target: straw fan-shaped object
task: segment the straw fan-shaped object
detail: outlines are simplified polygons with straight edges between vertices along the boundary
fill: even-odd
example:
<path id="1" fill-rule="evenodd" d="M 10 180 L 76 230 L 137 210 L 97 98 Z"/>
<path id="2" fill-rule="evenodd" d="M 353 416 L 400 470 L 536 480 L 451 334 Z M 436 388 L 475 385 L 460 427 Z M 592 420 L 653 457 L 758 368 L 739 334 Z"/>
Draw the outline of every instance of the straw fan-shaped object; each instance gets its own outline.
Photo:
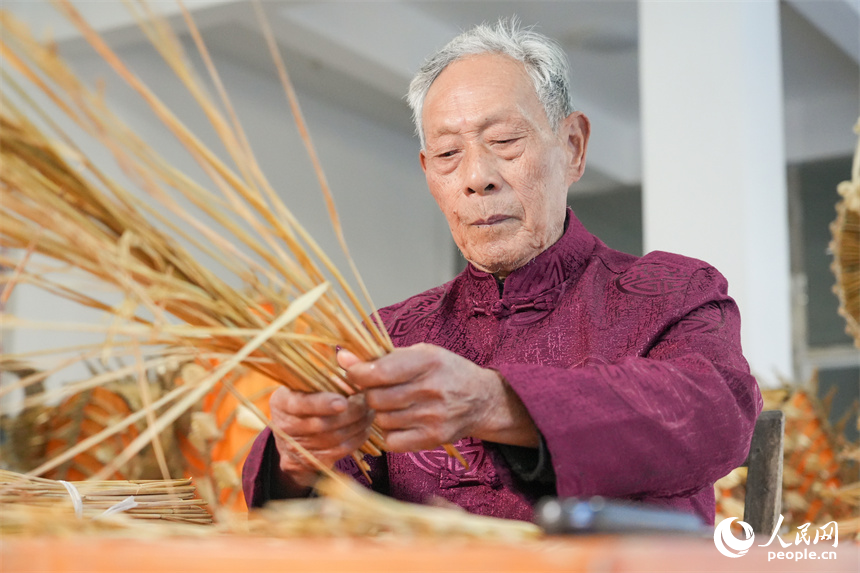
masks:
<path id="1" fill-rule="evenodd" d="M 47 443 L 42 459 L 23 470 L 30 470 L 88 439 L 144 407 L 140 380 L 137 376 L 131 375 L 72 395 L 47 411 L 47 419 L 40 429 Z M 86 451 L 82 452 L 64 464 L 44 474 L 46 478 L 82 481 L 94 476 L 145 430 L 146 422 L 139 421 Z M 109 479 L 124 480 L 156 479 L 160 475 L 159 464 L 152 447 L 147 447 L 110 475 Z M 184 420 L 180 418 L 171 431 L 161 432 L 160 441 L 169 476 L 188 476 L 178 445 L 180 429 Z M 152 398 L 157 399 L 176 386 L 174 380 L 182 370 L 178 364 L 177 368 L 158 372 L 151 371 L 146 374 L 146 390 Z M 94 376 L 106 374 L 91 366 Z"/>
<path id="2" fill-rule="evenodd" d="M 64 398 L 56 405 L 45 405 L 46 395 L 40 385 L 30 386 L 21 411 L 14 415 L 2 415 L 0 423 L 3 439 L 0 443 L 0 459 L 4 469 L 27 473 L 143 408 L 141 381 L 134 374 L 116 379 L 116 373 L 130 370 L 120 365 L 113 371 L 88 363 L 94 378 L 109 376 L 113 380 Z M 203 498 L 214 501 L 215 508 L 246 511 L 240 483 L 241 467 L 255 437 L 265 425 L 232 395 L 223 384 L 218 384 L 193 410 L 185 413 L 159 436 L 169 476 L 192 476 Z M 44 477 L 59 480 L 82 481 L 92 478 L 146 429 L 146 422 L 141 420 L 76 455 L 59 466 L 44 472 Z M 201 364 L 187 363 L 146 373 L 146 390 L 152 399 L 157 399 L 178 386 L 205 377 L 205 369 Z M 268 397 L 278 384 L 256 371 L 241 367 L 231 376 L 233 386 L 268 416 Z M 114 480 L 153 480 L 160 477 L 159 461 L 149 445 L 107 478 Z M 24 377 L 37 373 L 27 365 L 0 362 L 2 371 Z"/>
<path id="3" fill-rule="evenodd" d="M 839 312 L 846 320 L 846 332 L 853 337 L 856 346 L 860 349 L 860 138 L 853 159 L 851 179 L 838 184 L 837 190 L 842 198 L 836 206 L 837 217 L 830 227 L 833 240 L 829 246 L 834 256 L 831 268 L 836 278 L 834 290 L 840 301 Z M 854 129 L 860 137 L 860 118 Z"/>
<path id="4" fill-rule="evenodd" d="M 301 392 L 330 391 L 350 395 L 359 390 L 349 384 L 330 350 L 337 344 L 364 359 L 380 357 L 393 347 L 375 312 L 349 255 L 329 191 L 276 46 L 258 4 L 254 4 L 298 126 L 319 179 L 334 228 L 364 298 L 365 303 L 290 211 L 262 172 L 191 15 L 182 7 L 184 19 L 218 97 L 212 97 L 191 68 L 181 43 L 165 22 L 154 15 L 144 1 L 127 3 L 147 37 L 207 117 L 230 161 L 223 160 L 198 138 L 118 57 L 68 0 L 54 3 L 109 66 L 146 104 L 210 179 L 205 186 L 180 172 L 111 111 L 101 93 L 81 83 L 52 46 L 37 42 L 26 27 L 0 10 L 0 53 L 4 62 L 0 90 L 0 246 L 14 249 L 17 257 L 0 256 L 0 264 L 15 269 L 1 290 L 4 301 L 16 285 L 29 284 L 107 314 L 111 321 L 100 325 L 36 324 L 4 313 L 4 328 L 60 328 L 101 332 L 105 342 L 78 348 L 72 361 L 132 355 L 140 373 L 178 359 L 214 365 L 211 370 L 158 396 L 142 395 L 142 407 L 32 471 L 40 475 L 64 464 L 87 449 L 143 420 L 146 427 L 92 478 L 104 480 L 151 442 L 163 472 L 168 477 L 166 455 L 156 437 L 222 385 L 240 403 L 325 473 L 332 474 L 289 437 L 271 425 L 259 408 L 224 378 L 240 365 Z M 58 113 L 109 152 L 138 190 L 129 190 L 92 162 L 68 131 L 51 118 Z M 62 281 L 63 272 L 73 271 L 121 295 L 121 302 L 105 303 L 87 289 Z M 242 284 L 240 289 L 198 262 L 190 246 L 206 254 Z M 376 426 L 360 452 L 379 455 L 385 444 Z M 0 396 L 42 381 L 49 371 L 0 388 Z M 52 268 L 35 262 L 34 254 L 55 262 Z M 86 379 L 76 387 L 81 392 L 98 384 Z M 354 456 L 361 467 L 366 466 L 358 451 Z M 188 204 L 194 205 L 201 215 L 189 213 Z"/>

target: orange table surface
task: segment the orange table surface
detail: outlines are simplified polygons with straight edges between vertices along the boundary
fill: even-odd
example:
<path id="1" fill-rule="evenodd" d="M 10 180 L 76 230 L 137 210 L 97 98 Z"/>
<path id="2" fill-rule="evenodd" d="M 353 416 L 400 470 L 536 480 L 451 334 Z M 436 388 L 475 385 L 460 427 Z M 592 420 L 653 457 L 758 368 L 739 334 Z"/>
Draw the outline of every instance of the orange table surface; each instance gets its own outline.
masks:
<path id="1" fill-rule="evenodd" d="M 835 549 L 820 544 L 807 547 L 808 551 L 833 550 L 837 557 L 832 560 L 768 560 L 768 548 L 753 547 L 748 554 L 739 558 L 727 558 L 716 551 L 712 540 L 669 536 L 600 536 L 552 537 L 530 543 L 503 544 L 457 540 L 436 541 L 396 539 L 378 540 L 356 539 L 293 539 L 225 537 L 150 539 L 96 537 L 7 537 L 0 539 L 0 572 L 92 572 L 242 572 L 253 573 L 276 572 L 466 572 L 628 572 L 638 571 L 671 572 L 709 571 L 722 572 L 859 572 L 860 568 L 860 545 L 845 540 Z"/>

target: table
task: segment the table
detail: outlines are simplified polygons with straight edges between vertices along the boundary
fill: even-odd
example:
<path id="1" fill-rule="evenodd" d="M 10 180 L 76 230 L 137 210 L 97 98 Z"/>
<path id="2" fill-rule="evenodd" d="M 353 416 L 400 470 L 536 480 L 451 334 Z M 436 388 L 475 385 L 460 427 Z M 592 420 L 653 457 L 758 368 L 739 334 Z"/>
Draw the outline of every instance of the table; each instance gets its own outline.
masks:
<path id="1" fill-rule="evenodd" d="M 638 571 L 671 572 L 709 571 L 720 572 L 859 572 L 860 568 L 860 545 L 844 539 L 835 550 L 829 545 L 809 545 L 808 550 L 833 550 L 836 554 L 836 560 L 768 561 L 768 549 L 754 546 L 746 556 L 730 559 L 717 552 L 712 539 L 665 536 L 598 536 L 552 537 L 528 543 L 507 544 L 461 540 L 359 539 L 280 539 L 226 535 L 197 538 L 153 538 L 147 539 L 96 537 L 6 537 L 0 540 L 0 571 L 7 573 L 200 572 L 296 573 L 305 572 L 473 572 L 629 572 Z"/>

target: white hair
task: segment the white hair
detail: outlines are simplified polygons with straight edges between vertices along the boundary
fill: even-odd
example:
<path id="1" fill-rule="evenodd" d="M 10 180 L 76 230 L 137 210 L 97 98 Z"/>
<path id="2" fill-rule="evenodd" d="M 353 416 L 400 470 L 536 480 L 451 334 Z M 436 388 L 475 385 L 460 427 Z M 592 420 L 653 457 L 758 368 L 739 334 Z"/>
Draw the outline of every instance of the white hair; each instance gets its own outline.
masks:
<path id="1" fill-rule="evenodd" d="M 407 100 L 412 111 L 415 128 L 423 150 L 425 146 L 425 137 L 422 122 L 423 103 L 431 85 L 448 65 L 467 56 L 488 53 L 505 55 L 522 63 L 533 82 L 536 93 L 545 110 L 548 119 L 553 130 L 557 130 L 562 120 L 575 110 L 572 103 L 568 74 L 569 68 L 566 56 L 560 45 L 553 40 L 528 28 L 521 28 L 516 17 L 500 19 L 495 25 L 481 24 L 461 34 L 452 40 L 443 48 L 427 58 L 410 83 Z"/>

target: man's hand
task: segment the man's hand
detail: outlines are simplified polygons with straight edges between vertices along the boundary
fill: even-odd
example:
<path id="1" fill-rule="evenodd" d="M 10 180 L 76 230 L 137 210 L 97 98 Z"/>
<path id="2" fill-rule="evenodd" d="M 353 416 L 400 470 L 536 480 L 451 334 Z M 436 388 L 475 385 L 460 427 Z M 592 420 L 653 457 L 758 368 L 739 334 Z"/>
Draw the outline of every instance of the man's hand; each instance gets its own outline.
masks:
<path id="1" fill-rule="evenodd" d="M 335 393 L 322 392 L 309 394 L 293 391 L 281 386 L 271 396 L 270 403 L 273 423 L 309 451 L 321 462 L 328 467 L 333 466 L 335 462 L 356 450 L 368 439 L 374 412 L 367 407 L 364 395 L 358 394 L 347 398 Z M 318 471 L 289 445 L 275 434 L 277 448 L 280 455 L 280 469 L 290 477 L 298 486 L 307 487 L 314 484 Z"/>
<path id="2" fill-rule="evenodd" d="M 538 431 L 522 403 L 498 372 L 480 367 L 472 362 L 440 347 L 428 344 L 420 344 L 405 348 L 399 348 L 384 357 L 368 362 L 361 362 L 355 355 L 343 350 L 338 353 L 338 362 L 347 372 L 348 381 L 363 389 L 367 406 L 376 412 L 376 423 L 383 430 L 389 450 L 401 452 L 435 448 L 467 436 L 507 444 L 536 447 L 540 441 Z"/>

